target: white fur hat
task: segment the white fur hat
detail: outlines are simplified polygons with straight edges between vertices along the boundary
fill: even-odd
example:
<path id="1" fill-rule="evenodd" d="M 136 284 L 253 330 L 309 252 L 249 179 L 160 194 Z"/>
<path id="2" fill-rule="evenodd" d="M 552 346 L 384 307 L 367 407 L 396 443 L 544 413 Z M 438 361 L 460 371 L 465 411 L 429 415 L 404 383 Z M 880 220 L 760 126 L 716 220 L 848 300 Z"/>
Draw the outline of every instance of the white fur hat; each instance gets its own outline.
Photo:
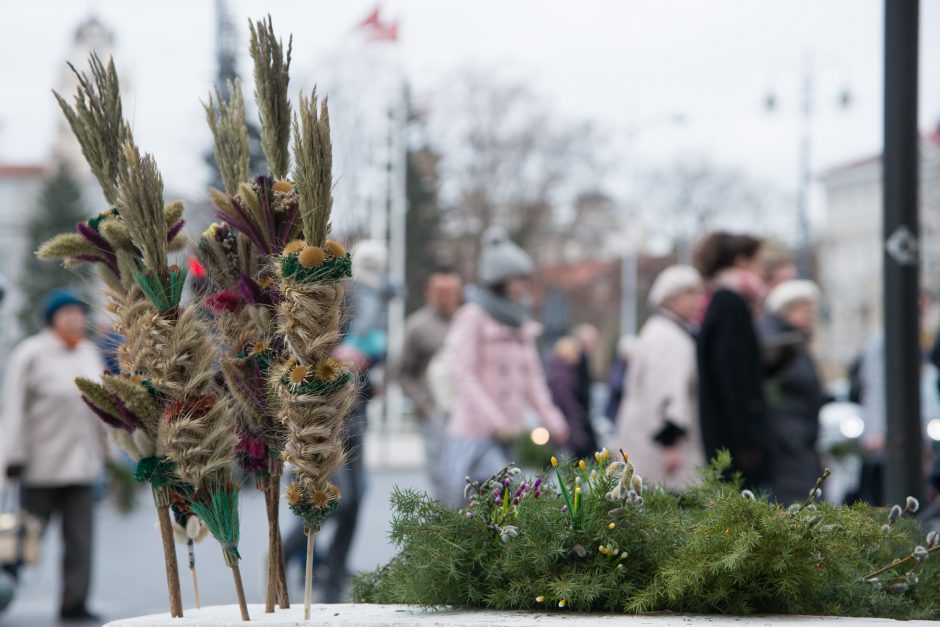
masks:
<path id="1" fill-rule="evenodd" d="M 767 297 L 765 303 L 765 309 L 774 314 L 780 314 L 796 302 L 808 300 L 814 303 L 818 302 L 820 295 L 820 290 L 814 282 L 809 280 L 790 280 L 782 283 L 773 289 Z"/>
<path id="2" fill-rule="evenodd" d="M 664 270 L 658 275 L 653 284 L 648 297 L 649 304 L 654 307 L 660 307 L 671 298 L 689 290 L 703 287 L 703 280 L 696 269 L 687 265 L 675 265 Z"/>

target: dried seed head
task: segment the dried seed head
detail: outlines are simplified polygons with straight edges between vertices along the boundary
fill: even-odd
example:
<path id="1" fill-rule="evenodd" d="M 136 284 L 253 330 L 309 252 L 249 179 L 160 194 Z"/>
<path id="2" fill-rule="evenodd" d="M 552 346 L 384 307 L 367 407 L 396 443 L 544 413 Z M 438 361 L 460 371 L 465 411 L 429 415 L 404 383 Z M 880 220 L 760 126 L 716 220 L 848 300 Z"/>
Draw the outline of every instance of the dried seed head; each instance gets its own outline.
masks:
<path id="1" fill-rule="evenodd" d="M 283 254 L 299 253 L 306 245 L 304 240 L 298 239 L 292 241 L 285 245 L 283 250 Z"/>
<path id="2" fill-rule="evenodd" d="M 339 377 L 342 372 L 342 364 L 334 358 L 327 358 L 317 363 L 315 370 L 315 374 L 318 379 L 327 383 L 335 381 Z"/>
<path id="3" fill-rule="evenodd" d="M 345 247 L 335 240 L 329 239 L 325 242 L 324 247 L 329 254 L 335 257 L 344 257 L 347 253 Z"/>
<path id="4" fill-rule="evenodd" d="M 330 500 L 329 496 L 325 490 L 316 490 L 311 494 L 310 498 L 310 502 L 316 507 L 321 509 L 326 507 L 330 504 Z"/>
<path id="5" fill-rule="evenodd" d="M 298 365 L 291 369 L 289 377 L 290 381 L 294 385 L 300 385 L 305 379 L 308 373 L 307 367 L 303 365 Z"/>
<path id="6" fill-rule="evenodd" d="M 293 191 L 293 184 L 288 180 L 284 179 L 280 179 L 273 182 L 272 189 L 275 191 L 286 193 Z"/>
<path id="7" fill-rule="evenodd" d="M 299 252 L 298 260 L 303 267 L 309 269 L 316 268 L 322 265 L 326 258 L 324 250 L 317 246 L 307 246 Z"/>

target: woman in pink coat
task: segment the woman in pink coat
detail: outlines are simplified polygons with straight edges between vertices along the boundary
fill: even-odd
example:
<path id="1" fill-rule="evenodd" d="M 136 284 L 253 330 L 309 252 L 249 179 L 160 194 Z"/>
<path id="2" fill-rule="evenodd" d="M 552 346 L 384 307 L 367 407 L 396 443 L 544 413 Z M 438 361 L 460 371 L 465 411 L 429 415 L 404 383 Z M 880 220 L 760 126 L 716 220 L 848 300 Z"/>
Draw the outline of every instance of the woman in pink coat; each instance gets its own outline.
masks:
<path id="1" fill-rule="evenodd" d="M 553 405 L 536 347 L 540 326 L 530 319 L 531 307 L 530 277 L 534 267 L 529 256 L 509 239 L 504 230 L 492 226 L 484 235 L 479 267 L 480 286 L 471 286 L 467 292 L 467 302 L 455 315 L 445 343 L 451 381 L 448 438 L 445 449 L 446 468 L 455 504 L 461 500 L 465 478 L 483 481 L 513 459 L 512 443 L 529 428 L 528 415 L 535 414 L 559 444 L 567 441 L 568 427 L 559 410 Z"/>

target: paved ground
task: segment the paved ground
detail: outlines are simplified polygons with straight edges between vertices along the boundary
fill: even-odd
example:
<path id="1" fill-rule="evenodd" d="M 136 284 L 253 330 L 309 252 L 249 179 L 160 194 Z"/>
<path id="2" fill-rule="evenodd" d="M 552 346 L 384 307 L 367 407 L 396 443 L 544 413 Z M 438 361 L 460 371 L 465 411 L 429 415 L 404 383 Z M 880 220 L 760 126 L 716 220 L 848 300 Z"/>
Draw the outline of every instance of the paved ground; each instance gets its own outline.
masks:
<path id="1" fill-rule="evenodd" d="M 107 620 L 166 611 L 167 605 L 161 546 L 148 493 L 141 493 L 140 506 L 131 516 L 123 517 L 106 505 L 99 507 L 96 532 L 95 571 L 91 608 Z M 370 474 L 367 496 L 353 548 L 350 566 L 356 570 L 372 568 L 388 560 L 395 552 L 386 540 L 389 518 L 388 497 L 395 485 L 427 489 L 427 479 L 417 470 L 373 470 Z M 59 586 L 58 565 L 60 558 L 59 528 L 51 527 L 45 541 L 42 563 L 27 572 L 14 604 L 0 620 L 4 627 L 39 627 L 58 624 L 56 610 Z M 263 497 L 252 489 L 243 492 L 241 511 L 241 533 L 242 573 L 249 602 L 262 602 L 263 596 L 261 584 L 266 546 L 266 528 Z M 225 567 L 218 545 L 210 539 L 197 547 L 197 565 L 203 605 L 229 604 L 235 601 L 229 570 Z M 179 551 L 184 608 L 193 607 L 192 583 L 185 565 L 185 551 Z M 301 572 L 293 570 L 288 574 L 293 599 L 302 600 Z M 286 506 L 281 510 L 285 534 L 294 520 Z M 323 536 L 331 532 L 325 528 Z"/>

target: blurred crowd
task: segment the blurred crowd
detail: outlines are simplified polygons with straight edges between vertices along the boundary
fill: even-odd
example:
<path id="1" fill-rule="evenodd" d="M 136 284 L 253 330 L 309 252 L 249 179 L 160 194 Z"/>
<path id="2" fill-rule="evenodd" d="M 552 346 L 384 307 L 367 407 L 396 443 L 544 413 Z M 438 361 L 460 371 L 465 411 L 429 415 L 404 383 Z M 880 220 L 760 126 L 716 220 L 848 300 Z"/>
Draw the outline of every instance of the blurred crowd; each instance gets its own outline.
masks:
<path id="1" fill-rule="evenodd" d="M 534 318 L 534 261 L 498 227 L 484 232 L 474 285 L 450 268 L 434 268 L 426 284 L 425 304 L 406 319 L 402 341 L 388 364 L 388 302 L 401 294 L 387 279 L 387 251 L 381 243 L 365 239 L 353 249 L 354 275 L 347 288 L 347 316 L 337 357 L 355 369 L 363 387 L 347 423 L 348 462 L 334 479 L 345 497 L 331 521 L 336 531 L 316 551 L 323 601 L 338 602 L 343 599 L 348 559 L 367 482 L 363 455 L 369 402 L 394 380 L 408 397 L 425 444 L 425 465 L 435 498 L 454 505 L 462 503 L 466 480 L 484 480 L 534 447 L 544 453 L 589 457 L 603 448 L 627 452 L 646 481 L 678 492 L 696 482 L 698 468 L 723 449 L 729 450 L 746 486 L 785 504 L 804 499 L 820 473 L 820 410 L 831 400 L 811 348 L 821 294 L 815 282 L 799 278 L 793 258 L 778 245 L 747 234 L 716 232 L 700 238 L 692 265 L 677 265 L 664 269 L 651 285 L 642 330 L 605 347 L 595 326 L 583 320 L 542 354 L 538 344 L 541 328 Z M 0 465 L 20 486 L 21 508 L 43 521 L 61 517 L 64 549 L 60 612 L 63 619 L 94 619 L 86 605 L 90 575 L 94 488 L 109 450 L 103 428 L 73 386 L 76 376 L 95 378 L 114 357 L 114 331 L 99 332 L 97 345 L 86 337 L 88 306 L 73 292 L 57 289 L 41 305 L 46 329 L 22 342 L 9 358 L 0 407 Z M 881 505 L 881 460 L 885 444 L 884 335 L 878 331 L 865 344 L 851 372 L 850 399 L 862 406 L 863 434 L 858 443 L 864 461 L 856 488 L 848 498 Z M 305 537 L 299 525 L 284 540 L 287 559 L 303 562 Z M 608 373 L 595 373 L 596 356 L 605 350 L 616 354 Z M 929 474 L 933 489 L 940 489 L 940 471 Z M 940 345 L 927 357 L 940 362 Z M 598 384 L 607 398 L 598 400 Z"/>

